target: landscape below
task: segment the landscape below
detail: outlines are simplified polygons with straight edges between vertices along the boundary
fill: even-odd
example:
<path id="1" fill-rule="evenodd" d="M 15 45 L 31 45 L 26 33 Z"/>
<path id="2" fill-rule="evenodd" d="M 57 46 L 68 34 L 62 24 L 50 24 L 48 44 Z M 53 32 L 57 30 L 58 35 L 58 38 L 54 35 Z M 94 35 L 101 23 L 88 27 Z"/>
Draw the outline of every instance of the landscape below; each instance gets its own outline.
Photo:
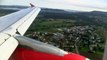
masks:
<path id="1" fill-rule="evenodd" d="M 30 38 L 36 39 L 45 43 L 47 43 L 53 45 L 62 49 L 66 51 L 73 52 L 84 55 L 85 56 L 91 59 L 92 60 L 102 60 L 102 55 L 103 57 L 105 43 L 106 37 L 107 21 L 107 12 L 94 11 L 88 12 L 72 11 L 73 10 L 69 11 L 63 10 L 52 9 L 42 8 L 42 10 L 31 26 L 26 33 L 25 36 L 32 37 Z M 0 9 L 0 16 L 1 16 L 20 10 L 18 9 L 19 10 L 12 9 Z"/>

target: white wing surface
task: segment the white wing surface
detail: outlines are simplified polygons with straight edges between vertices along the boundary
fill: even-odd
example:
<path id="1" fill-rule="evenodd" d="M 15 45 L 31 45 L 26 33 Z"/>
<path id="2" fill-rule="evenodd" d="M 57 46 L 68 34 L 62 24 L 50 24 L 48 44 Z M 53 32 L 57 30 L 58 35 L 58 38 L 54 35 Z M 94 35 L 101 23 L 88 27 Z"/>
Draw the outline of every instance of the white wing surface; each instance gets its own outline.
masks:
<path id="1" fill-rule="evenodd" d="M 10 14 L 0 18 L 0 32 L 3 32 L 11 35 L 15 34 L 16 31 L 20 33 L 22 35 L 23 35 L 29 26 L 33 21 L 38 14 L 40 10 L 40 8 L 36 8 L 35 7 L 31 8 L 25 9 L 15 13 Z M 22 29 L 22 27 L 23 27 L 23 28 Z"/>
<path id="2" fill-rule="evenodd" d="M 8 60 L 11 55 L 18 45 L 19 44 L 18 41 L 14 38 L 14 34 L 15 35 L 17 31 L 18 33 L 19 31 L 20 35 L 24 35 L 24 34 L 31 24 L 40 11 L 40 8 L 35 7 L 31 7 L 31 8 L 24 9 L 20 11 L 10 14 L 6 15 L 7 16 L 0 17 L 0 60 Z"/>

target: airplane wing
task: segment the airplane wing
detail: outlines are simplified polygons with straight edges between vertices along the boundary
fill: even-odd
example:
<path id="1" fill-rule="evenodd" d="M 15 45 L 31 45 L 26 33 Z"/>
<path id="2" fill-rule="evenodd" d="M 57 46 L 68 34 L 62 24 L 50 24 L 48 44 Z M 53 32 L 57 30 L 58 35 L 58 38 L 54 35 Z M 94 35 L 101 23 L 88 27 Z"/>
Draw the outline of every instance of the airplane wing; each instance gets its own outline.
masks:
<path id="1" fill-rule="evenodd" d="M 24 9 L 20 11 L 16 12 L 15 12 L 11 14 L 5 15 L 7 16 L 0 17 L 0 60 L 8 60 L 11 55 L 14 51 L 18 45 L 19 43 L 14 37 L 14 36 L 17 32 L 21 35 L 25 35 L 24 34 L 31 24 L 35 18 L 35 16 L 36 18 L 41 9 L 37 7 L 32 7 L 30 8 Z"/>

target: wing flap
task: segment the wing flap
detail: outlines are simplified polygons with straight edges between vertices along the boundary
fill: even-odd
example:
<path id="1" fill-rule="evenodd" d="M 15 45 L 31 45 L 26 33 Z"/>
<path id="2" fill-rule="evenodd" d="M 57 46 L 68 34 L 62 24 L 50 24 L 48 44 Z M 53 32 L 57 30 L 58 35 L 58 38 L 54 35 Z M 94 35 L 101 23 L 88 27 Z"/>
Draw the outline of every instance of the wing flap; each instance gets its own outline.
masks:
<path id="1" fill-rule="evenodd" d="M 11 37 L 6 34 L 0 33 L 0 46 L 7 40 L 5 39 L 9 39 L 7 38 Z"/>
<path id="2" fill-rule="evenodd" d="M 36 9 L 38 10 L 34 11 L 33 15 L 32 13 L 31 16 L 26 20 L 28 21 L 26 21 L 21 25 L 20 25 L 18 29 L 17 29 L 20 34 L 23 35 L 24 35 L 26 31 L 34 20 L 35 18 L 38 14 L 40 10 L 41 9 Z"/>
<path id="3" fill-rule="evenodd" d="M 18 42 L 15 38 L 11 37 L 5 41 L 0 47 L 0 60 L 8 60 L 11 55 L 18 45 Z"/>

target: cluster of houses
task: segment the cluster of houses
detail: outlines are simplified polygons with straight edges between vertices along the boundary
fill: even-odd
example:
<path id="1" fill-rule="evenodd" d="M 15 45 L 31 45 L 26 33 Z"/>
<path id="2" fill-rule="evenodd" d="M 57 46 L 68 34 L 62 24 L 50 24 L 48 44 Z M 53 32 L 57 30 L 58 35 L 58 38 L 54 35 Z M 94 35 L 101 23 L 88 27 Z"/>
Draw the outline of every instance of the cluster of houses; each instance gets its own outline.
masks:
<path id="1" fill-rule="evenodd" d="M 100 48 L 100 44 L 99 43 L 101 42 L 101 38 L 98 34 L 94 32 L 95 30 L 96 29 L 90 26 L 75 26 L 71 28 L 57 29 L 59 31 L 55 33 L 49 32 L 33 32 L 31 35 L 32 38 L 35 39 L 36 39 L 45 43 L 50 44 L 65 50 L 68 51 L 78 50 L 83 47 L 86 47 L 90 50 L 88 51 L 95 52 L 96 47 L 98 47 L 99 46 Z"/>

